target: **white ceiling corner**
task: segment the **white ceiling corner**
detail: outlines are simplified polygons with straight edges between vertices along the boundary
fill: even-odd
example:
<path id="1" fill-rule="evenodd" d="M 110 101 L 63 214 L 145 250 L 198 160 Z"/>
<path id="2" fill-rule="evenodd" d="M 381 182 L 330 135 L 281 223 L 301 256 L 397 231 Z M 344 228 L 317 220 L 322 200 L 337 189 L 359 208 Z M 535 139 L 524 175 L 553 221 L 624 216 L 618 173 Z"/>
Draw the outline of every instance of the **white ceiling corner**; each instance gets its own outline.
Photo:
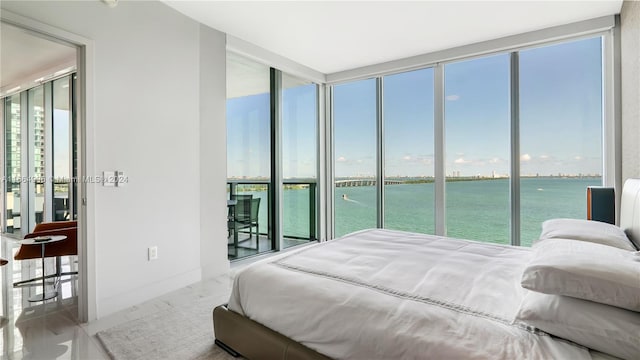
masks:
<path id="1" fill-rule="evenodd" d="M 40 37 L 23 29 L 0 22 L 0 95 L 17 86 L 22 86 L 22 89 L 37 85 L 36 78 L 50 76 L 61 70 L 75 66 L 76 58 L 76 48 Z"/>
<path id="2" fill-rule="evenodd" d="M 164 0 L 166 4 L 186 15 L 206 25 L 251 43 L 325 74 L 333 73 L 469 44 L 619 13 L 623 0 L 587 1 L 583 0 L 565 1 L 344 1 L 187 1 Z"/>

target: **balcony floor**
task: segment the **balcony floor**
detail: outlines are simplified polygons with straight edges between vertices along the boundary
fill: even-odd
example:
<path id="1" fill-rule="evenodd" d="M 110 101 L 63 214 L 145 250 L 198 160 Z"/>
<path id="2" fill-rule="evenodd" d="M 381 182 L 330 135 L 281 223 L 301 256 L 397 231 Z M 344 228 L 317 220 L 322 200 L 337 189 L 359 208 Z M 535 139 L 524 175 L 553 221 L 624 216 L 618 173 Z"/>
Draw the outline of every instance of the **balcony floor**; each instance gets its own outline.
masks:
<path id="1" fill-rule="evenodd" d="M 250 256 L 256 255 L 260 253 L 268 252 L 272 250 L 272 241 L 265 235 L 259 235 L 259 253 L 256 249 L 256 240 L 255 236 L 248 240 L 248 234 L 240 233 L 239 237 L 238 248 L 234 247 L 233 240 L 233 236 L 228 238 L 228 260 L 234 260 L 244 258 Z M 283 248 L 288 248 L 294 246 L 310 243 L 310 240 L 289 238 L 285 237 L 283 240 Z"/>

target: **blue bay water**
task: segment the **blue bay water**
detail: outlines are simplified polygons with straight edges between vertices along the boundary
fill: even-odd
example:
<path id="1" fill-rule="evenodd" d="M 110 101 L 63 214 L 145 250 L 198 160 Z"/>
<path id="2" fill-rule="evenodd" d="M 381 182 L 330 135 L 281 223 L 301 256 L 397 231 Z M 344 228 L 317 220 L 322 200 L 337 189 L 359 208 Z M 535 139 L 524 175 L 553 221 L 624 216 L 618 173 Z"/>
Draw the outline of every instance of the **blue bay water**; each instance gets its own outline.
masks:
<path id="1" fill-rule="evenodd" d="M 506 244 L 510 243 L 510 224 L 509 179 L 454 181 L 446 183 L 446 223 L 448 236 Z M 561 217 L 586 219 L 586 187 L 601 185 L 601 178 L 522 178 L 521 183 L 521 244 L 528 246 L 539 236 L 542 222 L 547 219 Z M 432 234 L 435 232 L 434 212 L 434 184 L 430 183 L 387 185 L 385 191 L 385 228 Z M 376 227 L 376 208 L 375 187 L 371 186 L 336 188 L 335 209 L 335 223 L 336 237 L 361 229 Z M 283 214 L 284 236 L 309 237 L 309 189 L 286 189 L 283 193 Z M 256 192 L 246 192 L 261 198 L 260 216 L 261 232 L 266 232 L 267 212 L 266 191 Z"/>

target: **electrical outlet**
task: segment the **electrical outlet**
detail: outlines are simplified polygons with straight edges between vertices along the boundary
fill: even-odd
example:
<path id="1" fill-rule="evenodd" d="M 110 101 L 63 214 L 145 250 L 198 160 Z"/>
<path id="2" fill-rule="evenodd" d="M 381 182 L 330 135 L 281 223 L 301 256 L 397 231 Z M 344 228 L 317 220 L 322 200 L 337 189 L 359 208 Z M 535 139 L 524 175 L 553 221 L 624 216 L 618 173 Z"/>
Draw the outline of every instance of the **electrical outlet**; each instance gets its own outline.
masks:
<path id="1" fill-rule="evenodd" d="M 158 259 L 158 250 L 157 246 L 153 246 L 148 248 L 148 259 L 149 261 Z"/>

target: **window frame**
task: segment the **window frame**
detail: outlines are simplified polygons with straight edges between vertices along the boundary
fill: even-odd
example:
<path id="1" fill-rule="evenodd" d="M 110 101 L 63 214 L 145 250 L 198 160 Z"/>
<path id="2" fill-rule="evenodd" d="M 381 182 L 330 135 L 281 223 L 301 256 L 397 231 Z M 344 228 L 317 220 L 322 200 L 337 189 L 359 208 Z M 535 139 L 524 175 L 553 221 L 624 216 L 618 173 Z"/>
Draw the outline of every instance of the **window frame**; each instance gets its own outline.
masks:
<path id="1" fill-rule="evenodd" d="M 12 96 L 18 96 L 20 103 L 20 138 L 18 139 L 21 153 L 20 180 L 20 217 L 21 227 L 19 232 L 7 232 L 8 220 L 6 216 L 2 216 L 0 233 L 4 236 L 15 238 L 20 238 L 31 231 L 36 225 L 36 186 L 35 182 L 36 174 L 35 169 L 38 165 L 42 167 L 44 181 L 43 185 L 43 210 L 41 222 L 54 221 L 53 214 L 53 199 L 54 195 L 53 174 L 53 105 L 54 99 L 52 91 L 53 82 L 63 78 L 69 78 L 69 93 L 73 94 L 77 85 L 73 79 L 78 75 L 75 69 L 49 79 L 41 84 L 4 95 L 0 100 L 2 109 L 0 128 L 3 134 L 0 143 L 3 148 L 2 165 L 3 188 L 0 192 L 2 196 L 1 205 L 2 210 L 6 215 L 6 188 L 7 184 L 6 163 L 9 154 L 5 151 L 7 118 L 6 103 Z M 42 116 L 44 122 L 42 130 L 35 127 L 35 117 L 33 113 L 32 94 L 37 88 L 42 88 L 43 96 Z M 75 137 L 76 119 L 77 113 L 70 98 L 69 104 L 70 118 L 70 139 Z M 42 146 L 43 152 L 36 158 L 34 146 Z M 72 148 L 69 160 L 74 163 L 77 150 Z M 75 177 L 70 168 L 70 181 Z M 71 205 L 73 209 L 77 208 L 77 204 Z M 70 205 L 74 199 L 69 198 Z"/>
<path id="2" fill-rule="evenodd" d="M 285 182 L 283 178 L 283 160 L 282 156 L 283 128 L 282 120 L 283 74 L 309 82 L 315 85 L 315 116 L 316 144 L 314 148 L 316 159 L 316 184 L 315 207 L 315 232 L 310 235 L 309 243 L 316 242 L 323 237 L 321 222 L 324 218 L 321 195 L 323 183 L 321 162 L 322 146 L 320 142 L 322 128 L 320 119 L 324 118 L 323 107 L 324 97 L 321 93 L 324 89 L 324 85 L 316 82 L 312 76 L 298 72 L 286 72 L 275 67 L 267 61 L 262 61 L 254 56 L 247 56 L 245 52 L 236 50 L 228 44 L 227 49 L 227 59 L 230 54 L 263 65 L 269 69 L 269 109 L 270 171 L 269 188 L 267 194 L 268 201 L 267 234 L 271 243 L 271 249 L 254 254 L 234 258 L 229 261 L 241 261 L 251 257 L 277 252 L 287 249 L 284 243 L 283 222 L 283 186 Z"/>
<path id="3" fill-rule="evenodd" d="M 519 79 L 519 55 L 520 51 L 600 37 L 602 53 L 602 159 L 602 186 L 621 188 L 621 166 L 620 131 L 621 121 L 618 89 L 614 86 L 620 81 L 619 46 L 615 42 L 615 32 L 619 30 L 608 17 L 604 17 L 580 23 L 567 25 L 541 31 L 545 34 L 558 28 L 572 28 L 591 25 L 605 26 L 605 31 L 600 28 L 555 37 L 533 40 L 529 39 L 532 33 L 522 34 L 529 41 L 522 44 L 474 53 L 475 45 L 452 49 L 458 56 L 451 56 L 440 61 L 431 59 L 428 64 L 400 67 L 371 74 L 367 73 L 370 67 L 338 74 L 342 79 L 331 81 L 332 76 L 328 76 L 330 90 L 336 85 L 374 78 L 381 86 L 383 76 L 396 74 L 430 67 L 434 67 L 434 140 L 435 148 L 434 157 L 435 167 L 434 171 L 435 227 L 437 236 L 446 236 L 446 201 L 445 197 L 446 167 L 444 153 L 445 149 L 444 86 L 444 68 L 446 64 L 503 54 L 508 54 L 510 58 L 510 157 L 510 245 L 520 246 L 521 219 L 520 182 Z M 384 223 L 384 209 L 380 200 L 384 195 L 383 191 L 378 191 L 378 228 Z M 379 144 L 376 151 L 378 168 L 383 166 L 384 149 Z M 326 223 L 328 233 L 335 234 L 334 221 Z M 335 176 L 328 180 L 334 190 L 330 193 L 335 194 Z M 333 110 L 327 119 L 333 131 Z M 381 88 L 378 93 L 377 103 L 383 103 Z M 384 128 L 384 119 L 378 121 L 379 132 Z M 352 76 L 353 73 L 366 73 L 366 76 Z M 460 55 L 468 48 L 468 55 Z M 392 65 L 382 64 L 383 69 Z M 331 142 L 332 154 L 335 143 Z M 379 170 L 377 177 L 384 176 Z M 327 167 L 335 168 L 335 164 L 331 164 Z M 428 53 L 427 58 L 434 55 Z M 497 42 L 505 40 L 498 38 Z"/>

